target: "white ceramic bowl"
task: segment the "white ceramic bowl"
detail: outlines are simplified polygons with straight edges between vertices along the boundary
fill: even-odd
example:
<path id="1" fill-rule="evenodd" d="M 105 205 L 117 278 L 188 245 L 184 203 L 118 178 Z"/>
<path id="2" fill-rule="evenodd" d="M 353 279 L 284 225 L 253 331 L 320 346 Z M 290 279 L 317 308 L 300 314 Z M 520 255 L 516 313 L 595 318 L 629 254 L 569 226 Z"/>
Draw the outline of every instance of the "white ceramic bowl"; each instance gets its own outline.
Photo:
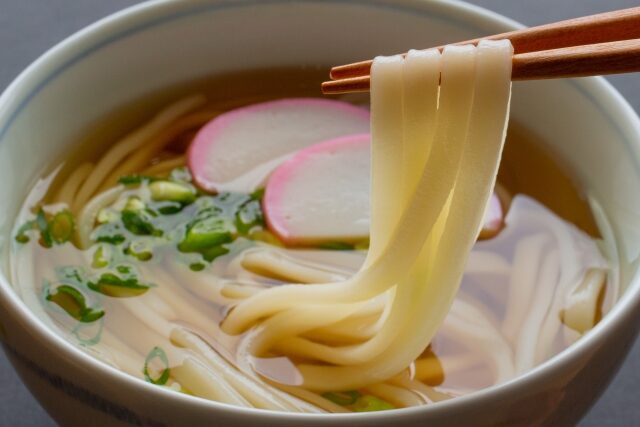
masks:
<path id="1" fill-rule="evenodd" d="M 640 238 L 640 152 L 640 121 L 618 93 L 601 78 L 515 84 L 512 117 L 535 131 L 588 192 L 599 200 L 612 221 L 623 261 L 623 294 L 611 312 L 577 344 L 523 376 L 505 384 L 436 405 L 381 413 L 337 415 L 301 415 L 242 409 L 186 396 L 137 380 L 96 361 L 52 333 L 25 306 L 10 283 L 6 258 L 10 231 L 16 211 L 43 169 L 71 147 L 87 126 L 115 108 L 157 89 L 199 77 L 236 70 L 287 65 L 331 65 L 469 38 L 516 28 L 516 23 L 485 10 L 455 1 L 381 0 L 292 0 L 182 1 L 149 2 L 120 12 L 70 37 L 46 53 L 19 76 L 0 98 L 0 234 L 3 259 L 0 280 L 0 331 L 7 354 L 30 390 L 57 421 L 65 425 L 141 425 L 145 426 L 304 425 L 310 426 L 348 423 L 352 426 L 408 425 L 563 425 L 576 422 L 595 400 L 616 371 L 637 334 L 640 323 L 640 285 L 636 267 Z"/>

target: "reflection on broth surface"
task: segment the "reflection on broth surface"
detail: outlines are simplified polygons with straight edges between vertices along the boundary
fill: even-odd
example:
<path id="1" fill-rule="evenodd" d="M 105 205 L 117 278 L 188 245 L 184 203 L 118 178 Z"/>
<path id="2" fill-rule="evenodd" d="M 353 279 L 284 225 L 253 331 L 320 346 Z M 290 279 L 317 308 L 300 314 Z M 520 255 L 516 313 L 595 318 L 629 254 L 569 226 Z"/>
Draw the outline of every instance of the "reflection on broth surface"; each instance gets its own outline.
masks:
<path id="1" fill-rule="evenodd" d="M 536 143 L 536 137 L 513 121 L 510 125 L 496 188 L 500 222 L 487 239 L 477 241 L 469 256 L 461 286 L 449 313 L 431 343 L 409 368 L 391 378 L 351 390 L 308 390 L 296 366 L 311 361 L 331 365 L 333 355 L 316 355 L 313 350 L 329 342 L 352 347 L 367 341 L 386 316 L 385 305 L 391 291 L 371 299 L 354 315 L 336 316 L 333 323 L 304 331 L 305 346 L 274 340 L 261 355 L 255 353 L 265 338 L 256 335 L 261 325 L 235 336 L 224 333 L 220 325 L 234 306 L 256 294 L 284 284 L 338 282 L 353 276 L 365 261 L 368 239 L 346 239 L 286 246 L 265 221 L 263 185 L 254 191 L 209 193 L 200 190 L 186 164 L 186 152 L 198 130 L 215 117 L 234 108 L 277 98 L 316 96 L 326 71 L 311 68 L 245 72 L 199 81 L 158 93 L 120 109 L 90 129 L 72 154 L 55 165 L 30 192 L 17 219 L 11 257 L 13 281 L 29 307 L 52 328 L 90 354 L 134 376 L 176 391 L 233 404 L 276 410 L 312 412 L 373 411 L 430 403 L 464 394 L 511 379 L 555 355 L 579 338 L 611 305 L 613 288 L 609 263 L 599 251 L 599 231 L 588 204 L 566 170 Z M 368 97 L 351 95 L 340 99 L 366 107 Z M 422 325 L 412 324 L 417 334 Z"/>

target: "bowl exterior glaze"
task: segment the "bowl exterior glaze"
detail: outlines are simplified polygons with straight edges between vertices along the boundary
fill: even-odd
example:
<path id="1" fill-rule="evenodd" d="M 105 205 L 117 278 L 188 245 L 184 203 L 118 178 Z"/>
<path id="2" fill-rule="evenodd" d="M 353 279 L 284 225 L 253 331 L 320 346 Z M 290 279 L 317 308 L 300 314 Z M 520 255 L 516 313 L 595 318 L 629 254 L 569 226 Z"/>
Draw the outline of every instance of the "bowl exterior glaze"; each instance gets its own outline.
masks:
<path id="1" fill-rule="evenodd" d="M 237 70 L 293 65 L 326 66 L 454 41 L 516 28 L 516 23 L 476 7 L 453 1 L 383 0 L 204 0 L 151 2 L 122 11 L 74 35 L 46 53 L 17 78 L 0 98 L 0 192 L 6 202 L 0 207 L 0 235 L 3 257 L 0 279 L 0 334 L 4 349 L 25 383 L 49 413 L 62 425 L 218 426 L 323 425 L 377 426 L 398 425 L 496 426 L 569 425 L 576 423 L 605 388 L 626 355 L 640 328 L 640 285 L 636 271 L 640 237 L 640 196 L 635 190 L 640 184 L 640 122 L 626 102 L 602 79 L 589 79 L 520 83 L 514 85 L 512 116 L 519 122 L 535 132 L 606 213 L 619 244 L 622 290 L 619 302 L 596 327 L 571 348 L 519 378 L 499 386 L 433 406 L 374 414 L 320 415 L 283 414 L 237 408 L 186 396 L 136 380 L 103 364 L 62 340 L 27 309 L 12 284 L 6 256 L 14 217 L 27 192 L 47 166 L 64 155 L 88 126 L 117 107 L 161 88 L 205 76 Z"/>

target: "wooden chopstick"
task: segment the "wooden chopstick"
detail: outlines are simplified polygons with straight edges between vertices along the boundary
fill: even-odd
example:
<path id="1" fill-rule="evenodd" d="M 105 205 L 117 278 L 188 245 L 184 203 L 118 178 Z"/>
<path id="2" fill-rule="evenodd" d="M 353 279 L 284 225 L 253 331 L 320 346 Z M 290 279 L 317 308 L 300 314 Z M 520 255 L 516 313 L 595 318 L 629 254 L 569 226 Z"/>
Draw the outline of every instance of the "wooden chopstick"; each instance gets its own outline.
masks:
<path id="1" fill-rule="evenodd" d="M 640 71 L 640 7 L 635 7 L 514 31 L 461 42 L 454 44 L 475 44 L 484 39 L 490 40 L 509 39 L 514 47 L 512 79 L 517 80 L 543 79 L 624 73 Z M 334 81 L 323 82 L 322 87 L 323 94 L 332 94 L 368 91 L 370 84 L 369 72 L 373 61 L 369 60 L 351 64 L 333 67 L 329 75 Z"/>
<path id="2" fill-rule="evenodd" d="M 513 56 L 512 69 L 512 80 L 527 80 L 577 77 L 634 72 L 640 71 L 640 38 L 636 39 L 610 42 L 524 53 Z M 322 91 L 326 94 L 335 94 L 368 91 L 370 86 L 370 75 L 369 75 L 322 82 Z"/>
<path id="3" fill-rule="evenodd" d="M 482 39 L 493 40 L 509 39 L 513 46 L 515 55 L 531 52 L 563 48 L 573 46 L 585 45 L 640 38 L 640 7 L 630 8 L 562 21 L 544 25 L 460 42 L 454 44 L 475 44 Z M 372 60 L 359 62 L 331 68 L 330 77 L 335 80 L 369 75 Z M 445 47 L 440 45 L 439 49 Z"/>
<path id="4" fill-rule="evenodd" d="M 640 71 L 640 38 L 612 42 L 569 47 L 514 55 L 513 60 L 512 79 L 517 80 L 552 79 L 552 78 L 579 77 L 598 75 L 614 74 Z"/>

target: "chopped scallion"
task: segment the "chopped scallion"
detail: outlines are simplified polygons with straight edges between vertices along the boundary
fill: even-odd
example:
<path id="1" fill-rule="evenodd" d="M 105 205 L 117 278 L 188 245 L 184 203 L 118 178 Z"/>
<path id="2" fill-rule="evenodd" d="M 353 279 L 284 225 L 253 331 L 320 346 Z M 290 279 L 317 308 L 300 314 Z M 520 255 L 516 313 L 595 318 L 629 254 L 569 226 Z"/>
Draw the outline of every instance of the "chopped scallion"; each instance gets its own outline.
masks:
<path id="1" fill-rule="evenodd" d="M 191 270 L 196 272 L 204 270 L 205 266 L 205 264 L 198 262 L 197 263 L 193 263 L 189 265 L 189 267 Z"/>
<path id="2" fill-rule="evenodd" d="M 118 181 L 120 184 L 127 185 L 137 185 L 141 184 L 145 182 L 152 182 L 157 178 L 150 176 L 135 174 L 132 175 L 128 175 L 120 177 Z"/>
<path id="3" fill-rule="evenodd" d="M 140 283 L 136 277 L 132 277 L 124 279 L 112 273 L 103 273 L 96 281 L 88 282 L 87 286 L 91 289 L 102 294 L 112 297 L 120 298 L 135 297 L 143 294 L 149 290 L 150 286 L 145 284 Z"/>
<path id="4" fill-rule="evenodd" d="M 350 405 L 350 409 L 356 412 L 368 412 L 388 410 L 395 409 L 395 406 L 388 402 L 377 397 L 370 395 L 365 395 L 358 398 L 354 404 Z"/>
<path id="5" fill-rule="evenodd" d="M 255 228 L 263 226 L 264 222 L 260 202 L 256 200 L 251 200 L 241 205 L 236 212 L 235 216 L 236 220 L 236 226 L 239 233 L 246 234 Z"/>
<path id="6" fill-rule="evenodd" d="M 104 316 L 104 311 L 87 307 L 84 295 L 71 285 L 60 285 L 55 290 L 55 292 L 48 292 L 46 296 L 47 300 L 57 305 L 73 318 L 81 322 L 86 323 L 94 322 Z"/>
<path id="7" fill-rule="evenodd" d="M 153 205 L 153 209 L 157 211 L 163 215 L 172 215 L 181 212 L 184 207 L 182 203 L 170 201 L 161 201 L 163 202 L 158 202 Z"/>
<path id="8" fill-rule="evenodd" d="M 263 187 L 258 189 L 257 189 L 253 192 L 250 194 L 250 198 L 253 200 L 261 201 L 263 197 L 265 192 L 265 188 Z"/>
<path id="9" fill-rule="evenodd" d="M 99 211 L 96 219 L 97 223 L 102 224 L 111 223 L 115 222 L 119 219 L 119 215 L 117 211 L 111 208 L 104 208 Z"/>
<path id="10" fill-rule="evenodd" d="M 15 238 L 17 242 L 21 243 L 25 243 L 29 242 L 30 239 L 26 232 L 33 230 L 36 226 L 37 225 L 35 220 L 30 220 L 26 222 L 19 228 Z"/>
<path id="11" fill-rule="evenodd" d="M 122 243 L 126 240 L 125 236 L 120 234 L 116 234 L 114 235 L 110 235 L 98 236 L 96 240 L 97 242 L 108 243 L 116 245 Z"/>
<path id="12" fill-rule="evenodd" d="M 341 242 L 325 242 L 318 245 L 318 247 L 322 249 L 333 250 L 352 250 L 354 249 L 354 245 L 349 243 Z"/>
<path id="13" fill-rule="evenodd" d="M 151 241 L 147 239 L 139 239 L 131 242 L 125 251 L 129 255 L 133 256 L 141 261 L 147 261 L 151 259 L 153 255 L 153 245 Z"/>
<path id="14" fill-rule="evenodd" d="M 110 250 L 104 245 L 100 245 L 96 250 L 93 255 L 92 267 L 98 269 L 103 268 L 108 266 L 110 261 Z"/>
<path id="15" fill-rule="evenodd" d="M 92 238 L 97 242 L 108 243 L 113 245 L 117 245 L 122 243 L 126 241 L 125 231 L 123 225 L 119 222 L 112 222 L 100 225 L 96 228 L 92 234 Z"/>
<path id="16" fill-rule="evenodd" d="M 74 335 L 81 345 L 87 346 L 91 346 L 95 345 L 99 343 L 104 329 L 104 318 L 100 318 L 97 322 L 87 323 L 78 323 L 71 332 Z"/>
<path id="17" fill-rule="evenodd" d="M 150 382 L 157 385 L 165 385 L 170 377 L 170 371 L 168 358 L 164 350 L 159 347 L 154 347 L 149 353 L 145 359 L 143 373 L 146 381 Z"/>
<path id="18" fill-rule="evenodd" d="M 122 221 L 125 228 L 133 234 L 138 235 L 147 235 L 160 236 L 164 233 L 155 227 L 151 221 L 151 217 L 146 210 L 127 210 L 122 211 Z"/>
<path id="19" fill-rule="evenodd" d="M 73 216 L 70 211 L 64 210 L 55 214 L 49 224 L 49 232 L 54 242 L 60 244 L 68 241 L 72 238 L 75 226 Z"/>
<path id="20" fill-rule="evenodd" d="M 52 247 L 53 241 L 49 229 L 49 224 L 44 211 L 41 207 L 36 214 L 36 223 L 41 235 L 40 243 L 45 247 L 48 248 Z"/>
<path id="21" fill-rule="evenodd" d="M 146 207 L 144 203 L 140 198 L 136 196 L 133 196 L 128 198 L 124 208 L 125 211 L 131 211 L 135 212 L 143 210 Z"/>
<path id="22" fill-rule="evenodd" d="M 189 185 L 181 183 L 168 181 L 155 181 L 148 186 L 153 200 L 160 201 L 170 201 L 179 202 L 185 204 L 189 204 L 196 200 L 196 191 Z"/>
<path id="23" fill-rule="evenodd" d="M 354 404 L 358 398 L 362 396 L 357 390 L 351 390 L 353 391 L 337 392 L 327 392 L 322 394 L 322 397 L 335 403 L 344 406 Z"/>
<path id="24" fill-rule="evenodd" d="M 231 242 L 233 239 L 233 225 L 225 218 L 213 216 L 207 218 L 197 221 L 189 227 L 185 236 L 178 246 L 179 250 L 183 252 L 199 252 L 222 244 Z"/>

